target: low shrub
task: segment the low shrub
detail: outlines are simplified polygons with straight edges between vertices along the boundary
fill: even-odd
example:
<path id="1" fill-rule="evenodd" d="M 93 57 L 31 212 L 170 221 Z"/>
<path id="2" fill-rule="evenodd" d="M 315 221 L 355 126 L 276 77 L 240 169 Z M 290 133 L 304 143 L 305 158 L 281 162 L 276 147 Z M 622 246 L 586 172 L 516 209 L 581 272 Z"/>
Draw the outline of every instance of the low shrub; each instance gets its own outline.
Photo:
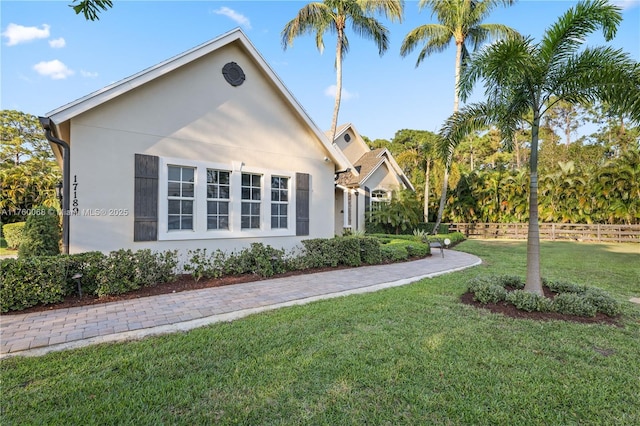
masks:
<path id="1" fill-rule="evenodd" d="M 106 256 L 100 252 L 96 251 L 70 255 L 61 255 L 54 258 L 65 264 L 65 272 L 66 290 L 65 295 L 72 294 L 77 292 L 77 282 L 72 278 L 77 274 L 82 274 L 80 281 L 83 294 L 95 294 L 98 286 L 98 278 L 104 267 L 104 263 Z"/>
<path id="2" fill-rule="evenodd" d="M 20 310 L 40 304 L 56 303 L 62 301 L 68 288 L 65 278 L 65 265 L 55 257 L 31 257 L 23 259 L 6 259 L 0 260 L 0 311 L 5 312 L 12 310 Z"/>
<path id="3" fill-rule="evenodd" d="M 477 285 L 474 289 L 474 300 L 484 304 L 491 303 L 497 303 L 502 301 L 506 299 L 507 293 L 504 287 L 494 284 L 486 283 L 482 283 Z"/>
<path id="4" fill-rule="evenodd" d="M 249 274 L 255 274 L 264 277 L 269 277 L 277 274 L 287 272 L 288 266 L 285 250 L 280 250 L 261 243 L 252 243 L 250 248 L 246 248 L 237 253 L 231 253 L 224 263 L 224 273 L 232 275 Z"/>
<path id="5" fill-rule="evenodd" d="M 302 264 L 304 269 L 310 268 L 331 267 L 337 267 L 339 260 L 334 254 L 331 239 L 318 238 L 316 239 L 303 240 L 302 243 L 304 247 L 303 258 Z"/>
<path id="6" fill-rule="evenodd" d="M 221 250 L 217 250 L 211 254 L 207 254 L 207 248 L 204 249 L 188 250 L 188 260 L 184 266 L 185 272 L 189 272 L 194 280 L 197 282 L 202 278 L 209 279 L 223 277 L 225 270 L 226 255 Z"/>
<path id="7" fill-rule="evenodd" d="M 523 289 L 525 285 L 524 281 L 521 277 L 517 276 L 509 275 L 503 275 L 499 276 L 495 276 L 495 283 L 503 287 L 511 287 L 517 289 Z"/>
<path id="8" fill-rule="evenodd" d="M 596 307 L 597 311 L 611 317 L 621 314 L 622 310 L 622 305 L 616 300 L 604 291 L 597 288 L 589 287 L 586 291 L 583 296 L 589 303 Z"/>
<path id="9" fill-rule="evenodd" d="M 408 252 L 405 246 L 390 243 L 381 246 L 381 254 L 383 261 L 388 262 L 396 262 L 400 261 L 407 260 L 409 256 Z"/>
<path id="10" fill-rule="evenodd" d="M 588 317 L 593 317 L 597 314 L 597 309 L 588 299 L 577 293 L 567 292 L 569 293 L 559 293 L 553 300 L 553 310 L 560 313 L 564 314 Z"/>
<path id="11" fill-rule="evenodd" d="M 547 286 L 550 290 L 556 293 L 573 293 L 584 294 L 588 287 L 562 281 L 555 281 L 547 280 L 543 279 L 543 284 Z"/>
<path id="12" fill-rule="evenodd" d="M 2 231 L 7 244 L 7 248 L 12 250 L 18 249 L 23 239 L 23 230 L 26 222 L 15 222 L 17 223 L 6 224 L 2 225 Z"/>
<path id="13" fill-rule="evenodd" d="M 529 312 L 537 311 L 542 312 L 547 312 L 551 310 L 551 300 L 543 296 L 521 290 L 513 290 L 515 291 L 508 292 L 505 300 L 515 306 L 517 308 Z"/>
<path id="14" fill-rule="evenodd" d="M 382 258 L 381 245 L 377 238 L 365 237 L 363 238 L 359 238 L 358 241 L 360 245 L 360 255 L 362 263 L 371 265 L 378 264 L 382 262 Z"/>

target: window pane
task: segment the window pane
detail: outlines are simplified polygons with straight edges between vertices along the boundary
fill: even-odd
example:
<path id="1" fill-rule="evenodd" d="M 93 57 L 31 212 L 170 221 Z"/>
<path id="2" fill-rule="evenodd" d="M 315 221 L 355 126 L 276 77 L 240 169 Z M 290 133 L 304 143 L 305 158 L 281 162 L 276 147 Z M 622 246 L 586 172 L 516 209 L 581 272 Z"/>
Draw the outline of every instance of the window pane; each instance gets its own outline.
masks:
<path id="1" fill-rule="evenodd" d="M 279 214 L 282 216 L 286 216 L 287 214 L 287 207 L 289 207 L 285 204 L 281 204 Z"/>
<path id="2" fill-rule="evenodd" d="M 228 221 L 228 217 L 222 216 L 221 216 L 219 220 L 219 229 L 227 229 L 229 228 Z"/>
<path id="3" fill-rule="evenodd" d="M 250 221 L 248 216 L 242 216 L 241 219 L 241 228 L 245 229 L 250 227 Z"/>
<path id="4" fill-rule="evenodd" d="M 207 213 L 211 215 L 212 214 L 217 214 L 218 212 L 218 203 L 213 201 L 208 201 L 207 204 Z"/>
<path id="5" fill-rule="evenodd" d="M 252 175 L 252 186 L 259 187 L 261 186 L 261 176 L 259 175 Z"/>
<path id="6" fill-rule="evenodd" d="M 227 202 L 219 202 L 218 205 L 218 210 L 219 214 L 221 214 L 228 215 L 229 211 L 229 207 L 228 209 L 229 203 Z"/>
<path id="7" fill-rule="evenodd" d="M 242 186 L 249 186 L 250 184 L 250 180 L 251 178 L 249 174 L 242 174 Z"/>
<path id="8" fill-rule="evenodd" d="M 271 193 L 271 201 L 279 201 L 279 192 L 276 190 L 272 190 Z"/>
<path id="9" fill-rule="evenodd" d="M 229 199 L 229 195 L 230 191 L 229 192 L 229 187 L 221 186 L 219 189 L 219 193 L 218 198 L 225 199 Z"/>
<path id="10" fill-rule="evenodd" d="M 178 200 L 169 200 L 168 203 L 168 214 L 180 214 L 180 201 Z"/>
<path id="11" fill-rule="evenodd" d="M 215 170 L 207 169 L 207 183 L 217 183 L 217 173 Z"/>
<path id="12" fill-rule="evenodd" d="M 287 222 L 287 218 L 286 217 L 282 217 L 278 220 L 280 220 L 280 228 L 284 228 L 283 229 L 287 228 L 288 224 Z"/>
<path id="13" fill-rule="evenodd" d="M 244 215 L 248 215 L 250 211 L 250 204 L 248 203 L 242 203 L 241 208 L 241 214 Z"/>
<path id="14" fill-rule="evenodd" d="M 261 199 L 260 194 L 260 189 L 253 189 L 251 190 L 252 198 L 250 199 L 255 200 L 259 200 Z"/>
<path id="15" fill-rule="evenodd" d="M 251 217 L 250 220 L 251 220 L 251 224 L 250 227 L 254 229 L 256 229 L 260 227 L 260 225 L 259 218 L 253 217 Z"/>
<path id="16" fill-rule="evenodd" d="M 194 185 L 192 184 L 182 184 L 182 196 L 185 197 L 193 197 L 194 195 Z"/>
<path id="17" fill-rule="evenodd" d="M 254 216 L 259 215 L 260 213 L 260 204 L 256 203 L 252 203 L 250 204 L 251 208 L 251 215 Z"/>
<path id="18" fill-rule="evenodd" d="M 168 166 L 168 180 L 173 181 L 180 181 L 180 167 L 170 166 Z"/>
<path id="19" fill-rule="evenodd" d="M 193 221 L 191 216 L 183 216 L 182 219 L 182 228 L 180 229 L 193 229 Z"/>
<path id="20" fill-rule="evenodd" d="M 273 216 L 278 214 L 279 209 L 277 204 L 272 204 L 271 207 L 271 215 Z"/>
<path id="21" fill-rule="evenodd" d="M 284 202 L 288 202 L 288 191 L 282 191 L 280 195 L 280 201 Z"/>
<path id="22" fill-rule="evenodd" d="M 180 217 L 178 216 L 169 216 L 168 219 L 168 228 L 169 230 L 173 230 L 180 229 Z"/>
<path id="23" fill-rule="evenodd" d="M 241 195 L 241 196 L 243 200 L 247 200 L 250 199 L 250 189 L 248 188 L 242 188 Z"/>
<path id="24" fill-rule="evenodd" d="M 190 182 L 194 182 L 194 169 L 192 168 L 182 168 L 182 181 Z"/>
<path id="25" fill-rule="evenodd" d="M 193 201 L 182 201 L 182 209 L 181 213 L 184 215 L 185 214 L 192 214 L 193 212 Z"/>
<path id="26" fill-rule="evenodd" d="M 168 196 L 173 197 L 179 197 L 180 195 L 180 185 L 179 183 L 175 183 L 169 182 L 168 185 Z"/>
<path id="27" fill-rule="evenodd" d="M 228 185 L 229 183 L 229 177 L 230 173 L 221 171 L 220 173 L 219 171 L 219 178 L 218 182 L 221 184 Z"/>
<path id="28" fill-rule="evenodd" d="M 207 188 L 207 198 L 218 198 L 218 190 L 217 186 L 212 185 L 208 185 Z"/>
<path id="29" fill-rule="evenodd" d="M 207 229 L 218 229 L 218 222 L 216 217 L 208 217 L 207 220 Z"/>
<path id="30" fill-rule="evenodd" d="M 276 217 L 272 217 L 271 220 L 271 228 L 274 229 L 279 227 L 278 224 L 278 218 Z"/>

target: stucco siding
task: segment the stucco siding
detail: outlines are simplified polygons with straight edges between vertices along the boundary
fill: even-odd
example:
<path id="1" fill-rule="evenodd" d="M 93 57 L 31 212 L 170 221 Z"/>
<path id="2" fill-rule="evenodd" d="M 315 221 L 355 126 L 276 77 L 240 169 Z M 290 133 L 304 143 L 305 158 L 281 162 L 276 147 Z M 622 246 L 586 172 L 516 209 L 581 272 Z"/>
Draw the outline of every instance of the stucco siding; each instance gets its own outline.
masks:
<path id="1" fill-rule="evenodd" d="M 184 251 L 191 248 L 202 247 L 232 250 L 258 241 L 278 247 L 292 248 L 305 238 L 330 237 L 334 234 L 334 195 L 333 176 L 335 164 L 324 161 L 327 153 L 320 140 L 289 105 L 273 83 L 239 46 L 231 44 L 90 110 L 72 119 L 70 128 L 72 201 L 79 213 L 70 218 L 70 249 L 71 253 L 92 250 L 108 251 L 124 248 L 178 249 Z M 174 162 L 226 165 L 228 170 L 259 170 L 307 173 L 311 175 L 310 233 L 309 237 L 297 237 L 293 235 L 261 237 L 251 234 L 234 233 L 233 238 L 170 240 L 143 243 L 133 242 L 134 180 L 134 157 L 136 153 L 151 155 Z M 223 65 L 234 61 L 243 68 L 246 78 L 242 85 L 234 87 L 226 82 L 221 72 Z M 166 194 L 159 193 L 159 204 L 166 200 Z"/>

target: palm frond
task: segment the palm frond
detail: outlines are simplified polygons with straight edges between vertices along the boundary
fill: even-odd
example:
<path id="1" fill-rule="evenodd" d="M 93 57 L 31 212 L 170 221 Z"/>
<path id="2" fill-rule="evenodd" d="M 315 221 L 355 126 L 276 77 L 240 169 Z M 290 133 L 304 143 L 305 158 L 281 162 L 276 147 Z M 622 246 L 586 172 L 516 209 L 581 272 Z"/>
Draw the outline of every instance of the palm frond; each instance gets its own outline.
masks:
<path id="1" fill-rule="evenodd" d="M 589 0 L 578 3 L 575 7 L 570 9 L 555 22 L 546 32 L 540 44 L 540 59 L 546 63 L 563 62 L 580 48 L 585 43 L 586 37 L 601 28 L 604 36 L 607 41 L 611 40 L 615 35 L 618 26 L 622 19 L 619 8 L 615 7 L 606 0 Z"/>
<path id="2" fill-rule="evenodd" d="M 317 33 L 322 33 L 331 28 L 331 25 L 334 20 L 332 12 L 324 3 L 313 2 L 308 4 L 301 8 L 295 18 L 294 18 L 287 23 L 281 33 L 281 41 L 284 51 L 288 47 L 293 45 L 293 40 L 298 36 Z M 316 45 L 321 52 L 324 46 L 321 37 L 316 36 Z"/>

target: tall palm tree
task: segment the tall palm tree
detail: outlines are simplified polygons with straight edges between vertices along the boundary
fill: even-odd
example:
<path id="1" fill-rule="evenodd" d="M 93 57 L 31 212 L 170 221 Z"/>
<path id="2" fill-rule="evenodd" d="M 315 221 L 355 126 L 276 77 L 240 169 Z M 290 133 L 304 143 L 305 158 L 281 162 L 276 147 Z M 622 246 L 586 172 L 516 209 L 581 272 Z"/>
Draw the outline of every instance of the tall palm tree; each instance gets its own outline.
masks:
<path id="1" fill-rule="evenodd" d="M 508 6 L 513 4 L 516 0 L 419 0 L 419 9 L 429 8 L 436 17 L 439 23 L 422 25 L 409 32 L 403 41 L 400 52 L 403 57 L 411 53 L 419 44 L 425 42 L 418 56 L 416 67 L 422 62 L 425 57 L 437 52 L 442 52 L 454 41 L 456 48 L 454 98 L 454 113 L 459 110 L 459 95 L 458 88 L 461 69 L 469 56 L 468 44 L 473 45 L 473 51 L 492 37 L 497 38 L 518 34 L 515 30 L 507 26 L 499 24 L 483 24 L 482 21 L 498 6 Z M 448 175 L 453 155 L 452 150 L 446 154 L 443 186 L 434 232 L 436 232 L 441 222 L 447 195 L 448 181 Z"/>
<path id="2" fill-rule="evenodd" d="M 337 78 L 335 103 L 330 133 L 333 141 L 335 137 L 342 90 L 342 59 L 349 49 L 349 43 L 346 33 L 347 24 L 349 21 L 354 32 L 363 37 L 374 40 L 381 56 L 389 47 L 388 29 L 371 15 L 378 12 L 392 21 L 402 21 L 404 0 L 324 0 L 320 2 L 312 2 L 300 9 L 296 17 L 287 23 L 281 34 L 283 50 L 292 45 L 294 38 L 308 34 L 315 34 L 317 48 L 322 53 L 324 49 L 323 37 L 326 32 L 335 33 L 337 37 L 336 48 L 336 59 L 335 63 Z"/>
<path id="3" fill-rule="evenodd" d="M 586 37 L 600 28 L 606 41 L 612 40 L 622 19 L 620 9 L 603 0 L 587 0 L 577 4 L 558 19 L 545 33 L 542 40 L 537 44 L 530 38 L 509 38 L 489 46 L 471 58 L 460 78 L 460 97 L 465 100 L 470 94 L 477 79 L 484 80 L 486 101 L 465 106 L 458 114 L 453 114 L 442 129 L 441 135 L 453 147 L 470 132 L 493 123 L 501 129 L 505 143 L 509 143 L 517 121 L 531 112 L 531 137 L 529 201 L 529 220 L 527 250 L 527 275 L 525 291 L 541 294 L 538 195 L 538 148 L 541 120 L 548 109 L 553 107 L 552 95 L 557 102 L 584 103 L 599 101 L 608 102 L 620 111 L 626 111 L 633 120 L 640 121 L 640 65 L 621 50 L 604 47 L 589 48 L 584 46 Z"/>

